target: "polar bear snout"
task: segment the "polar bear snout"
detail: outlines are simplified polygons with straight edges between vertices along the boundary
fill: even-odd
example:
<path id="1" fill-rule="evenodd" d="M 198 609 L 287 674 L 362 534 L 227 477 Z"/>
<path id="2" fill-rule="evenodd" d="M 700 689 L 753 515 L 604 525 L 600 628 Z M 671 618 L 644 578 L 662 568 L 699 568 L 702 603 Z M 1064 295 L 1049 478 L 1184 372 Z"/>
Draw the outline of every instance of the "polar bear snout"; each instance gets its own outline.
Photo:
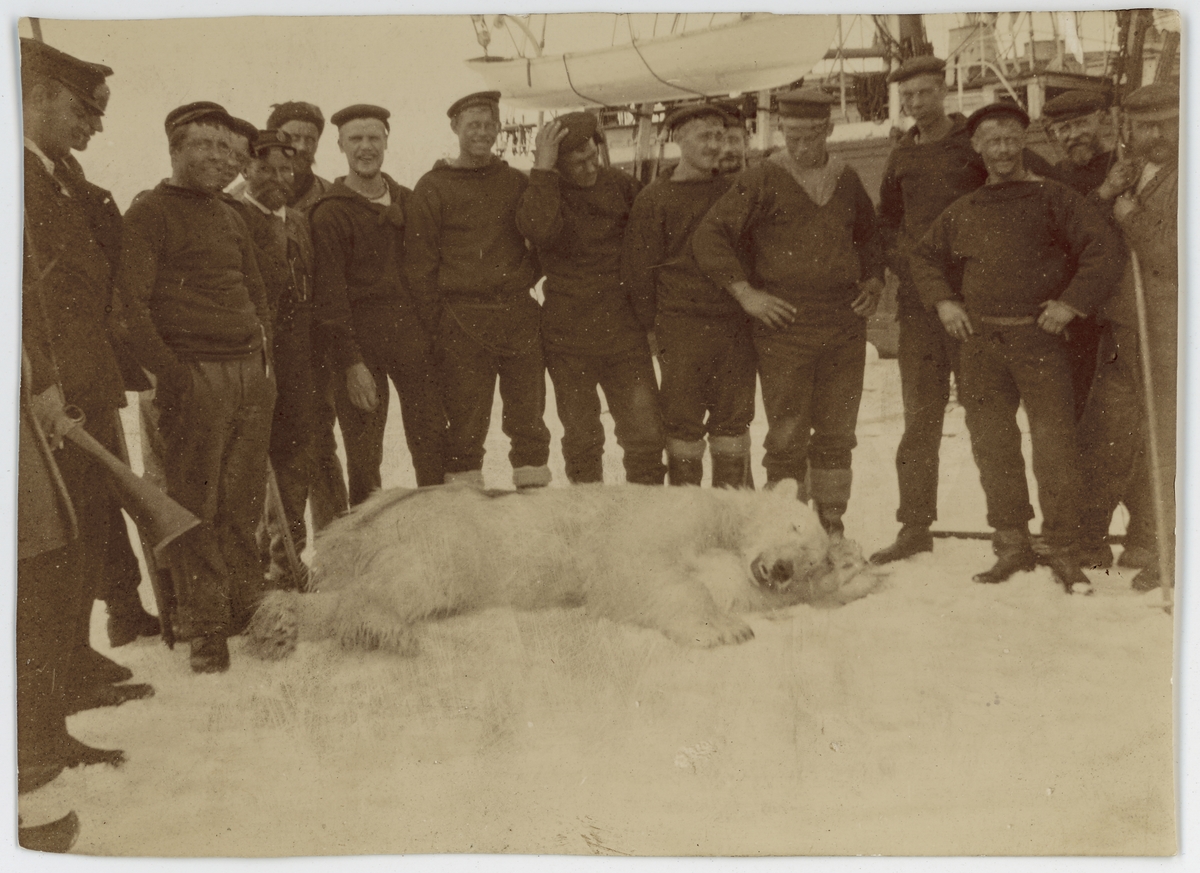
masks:
<path id="1" fill-rule="evenodd" d="M 772 561 L 759 555 L 752 564 L 752 573 L 757 584 L 761 587 L 776 591 L 786 591 L 794 577 L 794 565 L 792 560 L 785 558 L 779 558 Z"/>

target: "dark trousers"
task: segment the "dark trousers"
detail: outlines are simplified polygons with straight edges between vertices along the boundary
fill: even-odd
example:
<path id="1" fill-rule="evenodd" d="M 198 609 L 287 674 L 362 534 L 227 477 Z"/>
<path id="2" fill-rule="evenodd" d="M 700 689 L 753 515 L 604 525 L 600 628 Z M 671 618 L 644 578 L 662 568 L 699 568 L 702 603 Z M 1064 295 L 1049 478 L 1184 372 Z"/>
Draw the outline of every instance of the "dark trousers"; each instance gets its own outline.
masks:
<path id="1" fill-rule="evenodd" d="M 1067 547 L 1076 544 L 1079 525 L 1080 479 L 1069 356 L 1064 340 L 1041 330 L 1036 324 L 1005 326 L 982 324 L 975 318 L 976 334 L 962 344 L 959 398 L 964 407 L 974 455 L 986 499 L 989 525 L 998 530 L 1026 529 L 1028 521 L 1033 518 L 1016 415 L 1019 404 L 1024 404 L 1030 427 L 1033 472 L 1036 479 L 1043 518 L 1043 535 L 1049 547 Z"/>
<path id="2" fill-rule="evenodd" d="M 707 436 L 739 437 L 747 433 L 755 412 L 755 351 L 748 320 L 741 318 L 705 318 L 663 313 L 656 321 L 656 339 L 660 350 L 662 374 L 661 398 L 664 431 L 667 439 L 693 443 Z"/>
<path id="3" fill-rule="evenodd" d="M 545 405 L 545 367 L 540 344 L 527 353 L 508 356 L 496 354 L 481 345 L 464 331 L 453 316 L 444 313 L 440 323 L 438 350 L 449 427 L 446 446 L 445 469 L 448 474 L 481 470 L 497 381 L 503 406 L 501 428 L 510 441 L 509 459 L 513 468 L 545 466 L 549 458 L 550 433 L 543 420 Z"/>
<path id="4" fill-rule="evenodd" d="M 309 498 L 315 531 L 319 532 L 349 509 L 348 491 L 341 462 L 337 453 L 337 446 L 334 430 L 337 418 L 339 387 L 341 395 L 345 394 L 345 374 L 333 366 L 328 354 L 319 348 L 314 348 L 313 364 L 314 398 L 311 451 L 311 468 Z"/>
<path id="5" fill-rule="evenodd" d="M 89 646 L 90 623 L 93 601 L 98 599 L 116 603 L 136 601 L 141 575 L 139 566 L 129 540 L 128 529 L 108 473 L 86 453 L 68 441 L 56 455 L 60 472 L 77 512 L 80 547 L 84 570 L 74 614 L 74 638 L 79 647 Z M 85 430 L 114 455 L 122 459 L 127 455 L 116 409 L 110 406 L 81 404 L 76 401 L 85 415 Z"/>
<path id="6" fill-rule="evenodd" d="M 274 378 L 265 372 L 261 351 L 239 359 L 189 362 L 190 386 L 180 395 L 164 393 L 160 384 L 155 403 L 160 407 L 159 427 L 163 440 L 165 471 L 169 496 L 212 526 L 227 573 L 223 577 L 206 572 L 194 573 L 172 566 L 180 637 L 186 639 L 205 635 L 236 632 L 249 619 L 264 590 L 264 579 L 255 533 L 262 512 L 266 481 L 266 468 L 275 391 Z"/>
<path id="7" fill-rule="evenodd" d="M 59 745 L 67 734 L 63 697 L 64 688 L 69 674 L 71 654 L 76 645 L 76 615 L 82 566 L 81 550 L 78 539 L 65 547 L 17 561 L 16 643 L 17 660 L 16 671 L 18 768 L 52 763 L 59 751 Z"/>
<path id="8" fill-rule="evenodd" d="M 896 453 L 896 465 L 900 498 L 896 519 L 903 524 L 929 526 L 937 517 L 937 500 L 940 448 L 952 373 L 957 377 L 959 362 L 959 342 L 947 333 L 937 315 L 915 302 L 901 299 L 899 309 L 899 344 L 898 357 L 905 427 Z"/>
<path id="9" fill-rule="evenodd" d="M 1074 396 L 1074 413 L 1077 421 L 1082 417 L 1097 368 L 1098 353 L 1103 327 L 1094 315 L 1084 318 L 1075 318 L 1069 323 L 1066 334 Z"/>
<path id="10" fill-rule="evenodd" d="M 414 314 L 396 306 L 366 304 L 353 309 L 355 338 L 367 367 L 374 378 L 378 402 L 374 411 L 361 410 L 349 402 L 345 386 L 345 371 L 337 376 L 340 383 L 334 389 L 339 403 L 337 411 L 346 450 L 350 506 L 356 506 L 382 486 L 383 440 L 389 405 L 389 377 L 397 389 L 406 439 L 419 487 L 443 484 L 446 419 L 429 336 Z"/>
<path id="11" fill-rule="evenodd" d="M 656 379 L 648 347 L 643 343 L 631 351 L 605 355 L 573 354 L 552 349 L 545 350 L 546 365 L 554 386 L 558 415 L 564 429 L 562 448 L 568 480 L 573 483 L 603 482 L 602 460 L 605 436 L 597 387 L 602 389 L 614 422 L 616 440 L 622 449 L 627 481 L 640 484 L 662 484 L 666 472 L 662 459 L 664 440 Z"/>
<path id="12" fill-rule="evenodd" d="M 802 483 L 809 467 L 815 470 L 850 470 L 852 450 L 856 445 L 855 429 L 862 394 L 866 351 L 866 323 L 847 308 L 845 312 L 829 313 L 816 319 L 800 318 L 788 329 L 754 336 L 768 425 L 764 463 L 769 483 L 791 478 Z"/>

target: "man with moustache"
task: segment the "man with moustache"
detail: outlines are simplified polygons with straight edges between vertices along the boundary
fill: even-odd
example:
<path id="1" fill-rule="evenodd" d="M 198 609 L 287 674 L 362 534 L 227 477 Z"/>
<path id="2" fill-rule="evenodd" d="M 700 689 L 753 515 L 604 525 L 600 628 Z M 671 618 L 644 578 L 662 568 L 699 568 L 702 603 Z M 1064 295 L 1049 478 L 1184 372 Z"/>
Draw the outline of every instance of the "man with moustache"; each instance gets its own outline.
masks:
<path id="1" fill-rule="evenodd" d="M 545 370 L 539 325 L 540 307 L 530 292 L 542 270 L 518 228 L 515 214 L 529 179 L 491 153 L 499 133 L 499 91 L 473 93 L 453 102 L 447 113 L 460 150 L 455 158 L 439 161 L 417 183 L 405 241 L 407 251 L 406 274 L 424 321 L 436 338 L 448 423 L 444 479 L 483 487 L 482 466 L 497 380 L 503 404 L 502 429 L 509 438 L 513 483 L 518 489 L 548 485 L 550 433 L 543 420 L 545 401 Z"/>
<path id="2" fill-rule="evenodd" d="M 325 126 L 325 120 L 320 108 L 313 104 L 301 101 L 288 101 L 273 105 L 265 127 L 280 131 L 288 136 L 295 153 L 292 159 L 293 167 L 293 181 L 286 206 L 306 215 L 312 205 L 328 191 L 332 183 L 314 174 L 313 169 L 320 139 Z"/>
<path id="3" fill-rule="evenodd" d="M 723 174 L 735 174 L 746 168 L 748 134 L 740 112 L 736 107 L 727 104 L 723 107 L 728 113 L 722 150 L 718 162 L 718 171 Z"/>
<path id="4" fill-rule="evenodd" d="M 36 280 L 37 293 L 25 300 L 30 316 L 44 321 L 48 353 L 54 360 L 64 402 L 79 407 L 85 417 L 85 429 L 110 451 L 122 458 L 126 452 L 117 409 L 125 404 L 123 373 L 109 338 L 114 300 L 112 273 L 119 254 L 122 222 L 110 195 L 87 181 L 70 151 L 86 149 L 93 134 L 103 130 L 102 118 L 109 98 L 108 67 L 82 61 L 35 40 L 22 40 L 25 212 L 25 252 L 28 283 Z M 152 693 L 150 685 L 114 686 L 132 677 L 131 670 L 106 658 L 90 646 L 90 619 L 95 598 L 108 603 L 110 641 L 118 646 L 158 632 L 158 621 L 143 610 L 138 593 L 141 575 L 117 498 L 107 477 L 81 449 L 68 444 L 55 459 L 80 517 L 79 542 L 82 558 L 71 604 L 61 604 L 69 618 L 69 635 L 61 641 L 72 666 L 57 687 L 67 696 L 70 711 L 118 703 Z"/>
<path id="5" fill-rule="evenodd" d="M 633 204 L 623 246 L 622 275 L 641 329 L 655 335 L 662 370 L 661 396 L 670 485 L 701 485 L 706 437 L 712 455 L 712 487 L 753 488 L 750 460 L 749 426 L 754 416 L 756 379 L 755 360 L 749 318 L 725 290 L 705 276 L 698 264 L 692 237 L 702 218 L 731 185 L 731 176 L 718 173 L 730 116 L 716 104 L 696 104 L 678 109 L 664 120 L 664 129 L 680 147 L 680 159 L 672 174 L 643 189 Z"/>
<path id="6" fill-rule="evenodd" d="M 1178 273 L 1179 87 L 1156 82 L 1139 89 L 1128 97 L 1123 106 L 1128 132 L 1128 149 L 1124 158 L 1116 162 L 1095 194 L 1110 207 L 1130 251 L 1136 253 L 1146 302 L 1148 349 L 1139 343 L 1133 261 L 1127 261 L 1115 294 L 1100 309 L 1104 330 L 1097 373 L 1080 427 L 1083 473 L 1088 484 L 1082 515 L 1083 560 L 1112 559 L 1104 540 L 1118 499 L 1130 508 L 1130 536 L 1137 530 L 1152 530 L 1155 507 L 1152 476 L 1158 475 L 1168 542 L 1143 534 L 1144 538 L 1166 554 L 1169 578 L 1163 580 L 1152 549 L 1139 563 L 1144 567 L 1132 581 L 1136 591 L 1174 584 L 1174 557 L 1179 277 Z M 1154 392 L 1154 420 L 1160 469 L 1151 469 L 1148 439 L 1149 406 L 1143 383 L 1142 359 L 1148 359 Z"/>
<path id="7" fill-rule="evenodd" d="M 597 387 L 602 388 L 614 422 L 617 441 L 623 450 L 627 482 L 662 485 L 666 471 L 662 459 L 664 445 L 656 379 L 646 334 L 637 323 L 620 275 L 621 246 L 632 203 L 641 186 L 629 174 L 599 164 L 597 116 L 589 112 L 573 112 L 544 124 L 537 134 L 535 164 L 515 215 L 519 229 L 536 247 L 546 274 L 541 328 L 547 368 L 553 382 L 559 418 L 564 428 L 562 446 L 568 480 L 573 483 L 603 482 L 604 435 Z"/>
<path id="8" fill-rule="evenodd" d="M 1032 442 L 1032 459 L 1043 516 L 1044 561 L 1067 593 L 1091 593 L 1091 583 L 1079 568 L 1078 544 L 1082 482 L 1080 478 L 1068 353 L 1061 335 L 1074 318 L 1091 313 L 1108 296 L 1121 266 L 1123 251 L 1105 216 L 1067 186 L 1029 173 L 1022 160 L 1029 117 L 1016 104 L 994 103 L 977 110 L 967 121 L 973 144 L 989 170 L 986 186 L 957 200 L 934 221 L 911 256 L 912 277 L 926 305 L 936 310 L 945 330 L 962 343 L 959 393 L 985 495 L 997 561 L 993 567 L 973 577 L 977 583 L 998 583 L 1036 564 L 1027 525 L 1034 514 L 1029 499 L 1016 415 L 1019 403 L 1026 408 Z"/>
<path id="9" fill-rule="evenodd" d="M 269 545 L 268 584 L 275 589 L 305 589 L 307 573 L 300 567 L 301 578 L 295 578 L 289 560 L 285 537 L 290 536 L 297 555 L 303 551 L 306 541 L 305 510 L 310 484 L 314 396 L 312 365 L 312 293 L 313 253 L 308 224 L 301 214 L 285 205 L 292 181 L 294 150 L 287 135 L 275 130 L 260 131 L 251 145 L 253 156 L 245 171 L 246 185 L 237 202 L 250 231 L 271 314 L 276 385 L 276 397 L 268 452 L 282 505 L 283 517 L 278 518 L 269 498 L 264 519 Z"/>
<path id="10" fill-rule="evenodd" d="M 806 480 L 820 521 L 831 538 L 844 536 L 843 516 L 851 493 L 851 459 L 865 367 L 867 318 L 875 311 L 883 286 L 883 261 L 876 236 L 874 207 L 854 169 L 828 154 L 827 140 L 833 129 L 831 108 L 834 98 L 817 88 L 793 90 L 779 96 L 779 125 L 787 146 L 759 165 L 739 175 L 698 226 L 693 239 L 696 260 L 706 276 L 729 294 L 754 321 L 752 331 L 768 424 L 765 463 L 768 487 L 785 479 Z"/>
<path id="11" fill-rule="evenodd" d="M 168 494 L 214 528 L 226 573 L 218 576 L 196 567 L 172 565 L 180 638 L 191 640 L 191 669 L 196 672 L 219 672 L 229 668 L 228 636 L 239 633 L 249 621 L 265 585 L 255 536 L 266 486 L 266 467 L 275 390 L 269 359 L 271 318 L 251 236 L 243 219 L 221 189 L 230 161 L 229 130 L 233 120 L 219 104 L 199 101 L 173 109 L 165 119 L 173 175 L 136 198 L 128 211 L 117 285 L 124 299 L 128 328 L 141 365 L 157 378 L 156 396 Z"/>
<path id="12" fill-rule="evenodd" d="M 442 484 L 445 418 L 434 368 L 430 339 L 404 278 L 406 224 L 410 222 L 412 193 L 381 171 L 390 133 L 389 112 L 381 107 L 358 103 L 334 114 L 331 119 L 338 128 L 338 143 L 349 169 L 311 209 L 310 218 L 315 253 L 314 310 L 318 341 L 328 349 L 336 373 L 345 382 L 345 402 L 339 403 L 338 415 L 346 447 L 350 506 L 359 504 L 381 486 L 383 439 L 389 401 L 389 377 L 399 396 L 406 440 L 411 454 L 418 487 Z"/>

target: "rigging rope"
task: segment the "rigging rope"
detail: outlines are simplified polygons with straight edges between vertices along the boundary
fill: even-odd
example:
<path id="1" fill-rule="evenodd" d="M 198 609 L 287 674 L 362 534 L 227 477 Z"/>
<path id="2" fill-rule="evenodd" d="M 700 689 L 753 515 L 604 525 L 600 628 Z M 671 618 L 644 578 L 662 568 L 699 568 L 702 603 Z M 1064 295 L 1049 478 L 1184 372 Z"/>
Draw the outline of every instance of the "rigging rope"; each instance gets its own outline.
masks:
<path id="1" fill-rule="evenodd" d="M 574 86 L 567 61 L 567 54 L 562 54 L 562 60 L 568 83 L 573 93 L 583 99 L 596 104 L 602 107 L 606 107 L 609 105 L 604 102 L 588 96 L 582 93 Z"/>
<path id="2" fill-rule="evenodd" d="M 630 22 L 629 29 L 631 44 L 648 71 L 656 80 L 665 85 L 674 89 L 699 96 L 707 99 L 708 95 L 690 88 L 672 83 L 664 79 L 657 74 L 650 65 L 642 53 L 637 43 L 632 30 L 632 26 Z"/>

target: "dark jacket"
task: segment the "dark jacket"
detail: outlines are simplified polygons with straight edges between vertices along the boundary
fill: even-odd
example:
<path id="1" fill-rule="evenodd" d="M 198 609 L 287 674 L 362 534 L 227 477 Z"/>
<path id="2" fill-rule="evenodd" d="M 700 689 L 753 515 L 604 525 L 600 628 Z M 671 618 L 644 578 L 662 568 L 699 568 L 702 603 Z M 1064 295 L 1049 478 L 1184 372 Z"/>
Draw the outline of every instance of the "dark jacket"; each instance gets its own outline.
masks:
<path id="1" fill-rule="evenodd" d="M 406 277 L 425 323 L 435 329 L 444 311 L 469 335 L 482 344 L 504 354 L 527 352 L 540 342 L 538 329 L 539 309 L 530 292 L 542 273 L 537 257 L 522 235 L 516 224 L 516 210 L 528 183 L 527 176 L 497 158 L 484 168 L 459 168 L 441 160 L 417 182 L 405 237 L 406 253 Z"/>
<path id="2" fill-rule="evenodd" d="M 374 203 L 346 186 L 340 177 L 311 209 L 309 215 L 315 257 L 314 280 L 314 324 L 319 343 L 329 349 L 336 367 L 344 369 L 363 361 L 362 355 L 354 336 L 352 310 L 369 304 L 414 308 L 414 302 L 404 279 L 405 245 L 405 227 L 411 216 L 412 192 L 383 173 L 391 198 L 391 204 L 387 207 Z"/>
<path id="3" fill-rule="evenodd" d="M 263 212 L 261 208 L 248 200 L 244 190 L 237 200 L 238 208 L 255 244 L 255 253 L 266 294 L 272 326 L 276 331 L 289 329 L 299 311 L 310 311 L 312 307 L 312 277 L 314 265 L 313 247 L 308 224 L 300 213 L 286 206 L 283 221 L 276 215 Z"/>
<path id="4" fill-rule="evenodd" d="M 1090 315 L 1109 296 L 1120 273 L 1124 250 L 1109 221 L 1088 201 L 1064 185 L 1049 179 L 987 185 L 959 199 L 936 219 L 911 256 L 912 277 L 926 306 L 933 309 L 940 300 L 961 299 L 973 316 L 1016 317 L 1038 316 L 1042 302 L 1057 298 L 1083 315 Z"/>
<path id="5" fill-rule="evenodd" d="M 103 202 L 108 193 L 87 187 L 84 179 L 60 168 L 55 170 L 71 193 L 66 195 L 35 153 L 25 150 L 25 192 L 26 266 L 32 279 L 42 278 L 36 300 L 43 310 L 50 348 L 57 360 L 59 377 L 68 403 L 117 407 L 125 405 L 124 382 L 109 336 L 113 299 L 112 272 L 116 254 L 112 247 L 120 242 L 119 214 L 98 236 L 90 209 Z"/>
<path id="6" fill-rule="evenodd" d="M 270 315 L 249 229 L 235 207 L 221 194 L 211 194 L 175 186 L 166 181 L 137 196 L 127 213 L 117 287 L 124 300 L 125 317 L 141 366 L 163 378 L 180 377 L 181 360 L 218 360 L 242 357 L 262 348 L 270 329 Z"/>
<path id="7" fill-rule="evenodd" d="M 600 354 L 622 353 L 645 344 L 644 332 L 637 322 L 620 276 L 621 248 L 632 205 L 641 185 L 631 176 L 619 170 L 600 167 L 595 185 L 587 189 L 572 185 L 555 172 L 534 169 L 517 211 L 517 225 L 526 238 L 535 245 L 546 276 L 541 329 L 545 345 L 573 353 Z"/>
<path id="8" fill-rule="evenodd" d="M 1115 160 L 1115 152 L 1110 151 L 1097 154 L 1086 164 L 1081 167 L 1064 160 L 1055 164 L 1053 178 L 1067 185 L 1080 194 L 1085 196 L 1091 193 L 1103 183 Z"/>
<path id="9" fill-rule="evenodd" d="M 799 307 L 849 304 L 858 294 L 857 282 L 868 277 L 883 278 L 883 263 L 876 232 L 875 209 L 856 172 L 849 165 L 842 169 L 829 202 L 819 207 L 785 168 L 770 160 L 737 175 L 730 190 L 717 201 L 694 233 L 692 244 L 699 267 L 713 283 L 725 289 L 737 281 L 747 281 Z"/>

